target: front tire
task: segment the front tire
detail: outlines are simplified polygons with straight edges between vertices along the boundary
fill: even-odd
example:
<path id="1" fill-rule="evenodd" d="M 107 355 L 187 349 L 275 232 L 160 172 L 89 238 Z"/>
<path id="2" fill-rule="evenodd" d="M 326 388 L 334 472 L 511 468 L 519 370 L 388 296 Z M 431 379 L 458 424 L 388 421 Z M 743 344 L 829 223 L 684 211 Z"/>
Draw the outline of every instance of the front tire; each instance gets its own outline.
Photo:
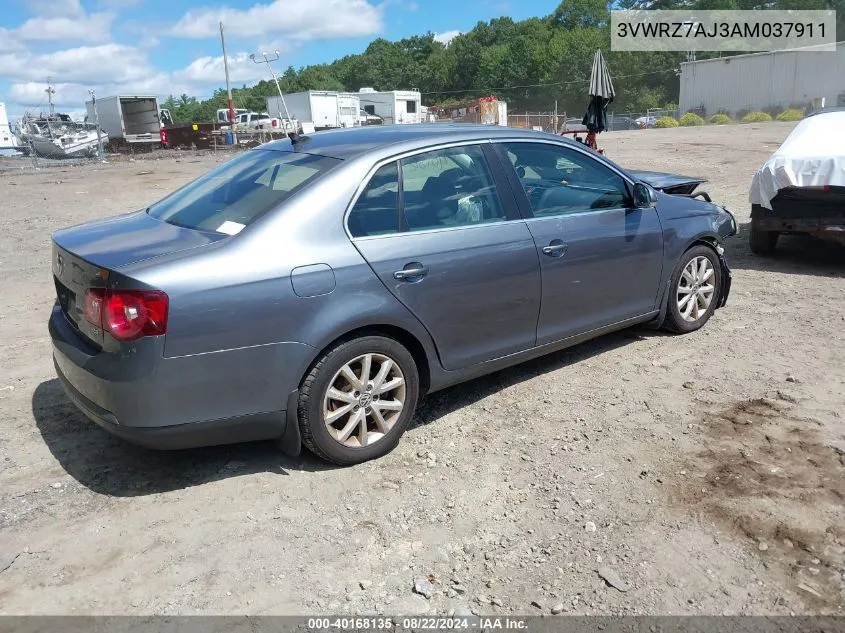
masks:
<path id="1" fill-rule="evenodd" d="M 714 312 L 721 289 L 722 276 L 721 265 L 715 251 L 708 246 L 698 245 L 686 251 L 680 259 L 671 279 L 665 323 L 666 329 L 676 333 L 688 333 L 699 329 L 707 322 Z"/>
<path id="2" fill-rule="evenodd" d="M 366 336 L 339 343 L 327 351 L 316 361 L 302 383 L 298 406 L 298 418 L 303 444 L 318 457 L 339 465 L 353 465 L 384 456 L 395 448 L 413 416 L 419 396 L 419 375 L 415 361 L 407 349 L 395 340 L 380 336 Z"/>

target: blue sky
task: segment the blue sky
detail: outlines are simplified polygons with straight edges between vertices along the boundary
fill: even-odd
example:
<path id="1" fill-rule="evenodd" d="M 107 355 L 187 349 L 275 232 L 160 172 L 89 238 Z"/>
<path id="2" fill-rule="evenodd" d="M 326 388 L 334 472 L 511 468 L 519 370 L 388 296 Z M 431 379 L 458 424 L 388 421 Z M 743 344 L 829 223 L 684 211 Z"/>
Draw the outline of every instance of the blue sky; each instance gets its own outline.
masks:
<path id="1" fill-rule="evenodd" d="M 57 107 L 72 114 L 82 112 L 90 88 L 100 97 L 121 93 L 166 95 L 185 92 L 202 98 L 224 83 L 218 23 L 224 21 L 233 85 L 249 84 L 268 77 L 266 67 L 252 63 L 249 53 L 280 50 L 281 58 L 275 68 L 331 61 L 346 54 L 361 52 L 374 37 L 393 39 L 432 31 L 447 40 L 451 34 L 472 28 L 476 22 L 506 15 L 515 19 L 548 14 L 557 6 L 557 0 L 314 0 L 162 0 L 4 0 L 0 20 L 0 100 L 5 102 L 11 116 L 46 106 L 45 90 L 48 80 L 54 84 Z"/>

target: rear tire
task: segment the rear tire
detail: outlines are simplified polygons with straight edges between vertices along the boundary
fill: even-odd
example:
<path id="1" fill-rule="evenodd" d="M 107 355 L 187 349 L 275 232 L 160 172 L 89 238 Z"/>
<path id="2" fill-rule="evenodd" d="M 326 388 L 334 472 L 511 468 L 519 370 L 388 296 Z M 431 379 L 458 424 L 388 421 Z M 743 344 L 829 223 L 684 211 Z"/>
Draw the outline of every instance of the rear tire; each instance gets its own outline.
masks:
<path id="1" fill-rule="evenodd" d="M 339 343 L 320 356 L 303 381 L 298 402 L 298 420 L 303 444 L 318 457 L 339 465 L 353 465 L 384 456 L 397 446 L 415 411 L 419 395 L 419 375 L 415 361 L 407 349 L 395 340 L 380 336 L 367 336 Z"/>
<path id="2" fill-rule="evenodd" d="M 778 241 L 779 235 L 778 231 L 768 231 L 760 229 L 752 219 L 749 234 L 749 245 L 752 253 L 759 255 L 767 255 L 772 253 L 775 249 Z"/>
<path id="3" fill-rule="evenodd" d="M 664 327 L 671 332 L 682 334 L 694 331 L 702 327 L 709 319 L 715 310 L 722 288 L 722 272 L 720 262 L 716 252 L 710 247 L 703 245 L 696 245 L 685 252 L 680 259 L 671 279 Z"/>

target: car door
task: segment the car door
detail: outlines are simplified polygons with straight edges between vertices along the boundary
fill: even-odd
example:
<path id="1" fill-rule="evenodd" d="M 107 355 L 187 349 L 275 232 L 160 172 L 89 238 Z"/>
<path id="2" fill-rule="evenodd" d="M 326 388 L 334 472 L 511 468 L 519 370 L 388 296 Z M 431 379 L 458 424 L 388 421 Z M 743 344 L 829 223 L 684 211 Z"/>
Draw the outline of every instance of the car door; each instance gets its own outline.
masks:
<path id="1" fill-rule="evenodd" d="M 558 143 L 514 142 L 496 144 L 496 149 L 512 183 L 540 256 L 542 283 L 542 306 L 538 322 L 537 345 L 563 339 L 644 315 L 655 309 L 663 266 L 663 240 L 660 220 L 654 207 L 633 207 L 630 183 L 617 171 L 586 149 L 580 151 Z"/>
<path id="2" fill-rule="evenodd" d="M 476 143 L 414 153 L 378 166 L 353 205 L 347 218 L 347 229 L 354 244 L 387 288 L 420 320 L 434 338 L 444 369 L 455 370 L 534 347 L 540 302 L 540 273 L 535 244 L 524 220 L 520 218 L 513 194 L 500 169 L 495 177 L 488 164 L 488 156 L 496 160 L 488 143 Z"/>

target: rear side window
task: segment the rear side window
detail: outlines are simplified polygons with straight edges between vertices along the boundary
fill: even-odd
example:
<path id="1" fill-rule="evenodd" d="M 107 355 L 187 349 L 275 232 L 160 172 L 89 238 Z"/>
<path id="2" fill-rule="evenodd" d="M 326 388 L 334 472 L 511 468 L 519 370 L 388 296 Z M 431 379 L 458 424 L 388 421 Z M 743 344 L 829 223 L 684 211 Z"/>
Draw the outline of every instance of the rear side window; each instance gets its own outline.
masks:
<path id="1" fill-rule="evenodd" d="M 353 207 L 348 219 L 348 224 L 351 235 L 357 237 L 388 234 L 397 232 L 399 227 L 398 217 L 398 196 L 399 188 L 397 163 L 394 162 L 383 166 L 373 175 Z"/>
<path id="2" fill-rule="evenodd" d="M 342 161 L 333 158 L 288 152 L 252 150 L 226 162 L 167 197 L 149 207 L 147 211 L 152 217 L 176 225 L 198 230 L 230 234 L 234 235 Z"/>
<path id="3" fill-rule="evenodd" d="M 464 226 L 504 220 L 504 214 L 493 179 L 480 146 L 472 145 L 432 151 L 416 155 L 402 160 L 403 201 L 405 218 L 410 231 Z"/>

